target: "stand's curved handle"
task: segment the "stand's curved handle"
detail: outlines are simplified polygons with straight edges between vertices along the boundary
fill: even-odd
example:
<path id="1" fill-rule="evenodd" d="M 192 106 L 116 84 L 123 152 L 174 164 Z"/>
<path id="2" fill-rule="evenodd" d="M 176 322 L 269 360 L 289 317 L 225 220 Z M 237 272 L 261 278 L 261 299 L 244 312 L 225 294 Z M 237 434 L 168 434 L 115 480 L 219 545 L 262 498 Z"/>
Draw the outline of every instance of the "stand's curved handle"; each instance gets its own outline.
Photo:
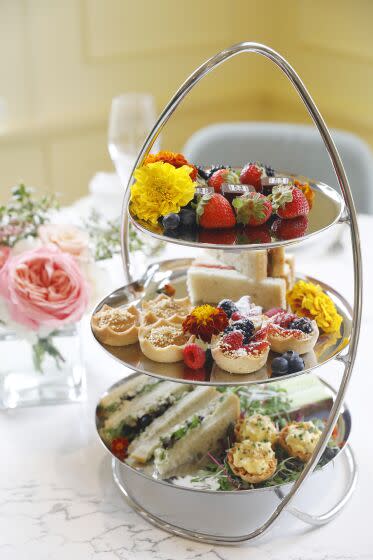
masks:
<path id="1" fill-rule="evenodd" d="M 128 244 L 128 227 L 129 223 L 128 206 L 134 171 L 146 156 L 165 124 L 183 99 L 194 86 L 206 75 L 225 61 L 241 53 L 257 53 L 269 59 L 282 70 L 297 91 L 319 131 L 334 168 L 348 211 L 348 222 L 350 226 L 354 265 L 354 295 L 353 326 L 348 355 L 344 361 L 344 371 L 340 387 L 324 430 L 311 458 L 304 468 L 301 475 L 290 491 L 282 500 L 269 519 L 260 527 L 240 540 L 249 540 L 259 536 L 271 526 L 283 510 L 288 506 L 300 487 L 314 469 L 324 450 L 330 437 L 343 403 L 346 391 L 352 372 L 357 350 L 360 328 L 362 309 L 362 268 L 359 235 L 355 208 L 349 184 L 340 156 L 328 129 L 312 98 L 300 78 L 290 64 L 278 53 L 265 45 L 252 42 L 242 42 L 223 51 L 208 60 L 192 73 L 175 94 L 163 111 L 158 119 L 140 151 L 124 195 L 122 215 L 122 257 L 127 279 L 131 278 Z"/>

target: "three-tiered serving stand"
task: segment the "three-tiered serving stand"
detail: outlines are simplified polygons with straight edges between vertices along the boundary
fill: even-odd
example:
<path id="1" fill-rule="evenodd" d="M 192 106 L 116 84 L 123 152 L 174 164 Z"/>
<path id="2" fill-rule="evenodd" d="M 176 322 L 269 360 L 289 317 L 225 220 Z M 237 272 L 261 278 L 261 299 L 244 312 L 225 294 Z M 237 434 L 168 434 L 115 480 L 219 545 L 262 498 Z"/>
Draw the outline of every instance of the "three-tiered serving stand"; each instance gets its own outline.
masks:
<path id="1" fill-rule="evenodd" d="M 203 243 L 185 238 L 168 238 L 158 231 L 151 230 L 131 215 L 129 207 L 130 190 L 133 180 L 133 172 L 124 195 L 122 227 L 122 255 L 127 285 L 107 296 L 97 307 L 95 313 L 106 303 L 114 307 L 125 305 L 130 301 L 139 302 L 149 289 L 170 281 L 177 286 L 179 281 L 184 286 L 186 271 L 191 259 L 178 259 L 152 264 L 141 279 L 134 280 L 131 273 L 128 230 L 130 221 L 140 230 L 165 241 L 198 248 L 221 249 L 232 251 L 267 249 L 301 242 L 322 232 L 337 223 L 344 223 L 349 225 L 353 252 L 354 274 L 354 300 L 352 309 L 344 298 L 326 285 L 320 284 L 334 300 L 343 318 L 343 341 L 349 340 L 348 347 L 343 343 L 333 346 L 313 364 L 308 365 L 304 371 L 289 376 L 306 374 L 332 359 L 336 359 L 344 370 L 338 391 L 334 393 L 333 403 L 324 430 L 311 458 L 295 483 L 289 486 L 286 493 L 280 488 L 273 490 L 277 501 L 266 517 L 243 534 L 234 534 L 224 531 L 224 523 L 219 527 L 218 518 L 216 529 L 202 532 L 177 521 L 178 517 L 175 512 L 175 521 L 148 508 L 137 499 L 132 485 L 139 484 L 134 471 L 129 467 L 127 480 L 123 478 L 121 469 L 123 465 L 113 457 L 113 475 L 119 489 L 137 512 L 150 522 L 172 533 L 203 542 L 218 544 L 236 544 L 249 541 L 262 535 L 268 530 L 285 510 L 306 523 L 318 526 L 331 521 L 342 509 L 353 492 L 356 483 L 357 469 L 353 453 L 348 443 L 344 448 L 344 455 L 347 463 L 348 477 L 342 495 L 333 506 L 322 514 L 311 514 L 294 507 L 293 502 L 316 467 L 344 407 L 345 394 L 352 374 L 358 345 L 362 307 L 362 267 L 358 227 L 352 195 L 342 162 L 328 129 L 313 100 L 296 72 L 282 56 L 265 45 L 248 42 L 242 42 L 224 50 L 205 62 L 187 79 L 164 109 L 141 149 L 133 171 L 142 163 L 167 121 L 190 90 L 206 75 L 225 61 L 241 53 L 257 53 L 269 59 L 279 67 L 292 83 L 301 98 L 319 131 L 336 173 L 344 201 L 335 190 L 321 183 L 314 184 L 315 197 L 313 219 L 310 213 L 310 224 L 305 237 L 285 241 L 273 240 L 267 244 L 227 245 Z M 184 383 L 222 385 L 235 385 L 269 383 L 279 379 L 270 377 L 270 371 L 265 370 L 256 375 L 238 376 L 220 375 L 206 380 L 186 379 L 176 364 L 156 364 L 144 358 L 138 348 L 125 347 L 118 348 L 101 345 L 114 357 L 133 370 L 162 378 Z M 170 493 L 167 499 L 173 500 L 176 513 L 179 498 L 185 500 L 178 488 L 162 485 L 162 481 L 150 482 L 144 477 L 142 481 L 148 495 L 152 493 L 155 483 L 158 493 L 158 500 Z M 268 494 L 254 490 L 247 493 L 234 492 L 230 494 L 241 494 L 237 507 L 245 514 L 245 501 L 252 514 L 256 507 L 252 500 L 255 495 L 259 511 L 264 497 L 268 502 Z M 232 507 L 225 492 L 216 492 L 210 504 L 208 494 L 202 492 L 197 496 L 202 510 L 205 503 L 207 508 L 225 504 Z M 180 500 L 180 508 L 185 508 L 187 502 Z"/>

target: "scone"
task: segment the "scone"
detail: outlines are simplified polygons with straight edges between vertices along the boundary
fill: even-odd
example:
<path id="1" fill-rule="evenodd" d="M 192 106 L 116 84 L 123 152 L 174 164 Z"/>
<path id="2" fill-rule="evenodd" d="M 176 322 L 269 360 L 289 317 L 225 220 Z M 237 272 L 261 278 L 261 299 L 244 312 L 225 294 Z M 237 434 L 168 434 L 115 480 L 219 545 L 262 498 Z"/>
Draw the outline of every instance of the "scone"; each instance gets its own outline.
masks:
<path id="1" fill-rule="evenodd" d="M 257 484 L 266 481 L 274 475 L 277 467 L 277 460 L 270 442 L 254 442 L 250 440 L 245 440 L 235 444 L 227 453 L 227 460 L 231 470 L 237 476 L 248 483 Z"/>
<path id="2" fill-rule="evenodd" d="M 176 316 L 183 317 L 187 316 L 192 308 L 191 302 L 188 297 L 177 299 L 160 293 L 155 299 L 142 301 L 142 307 L 141 322 L 146 325 L 154 323 L 160 319 L 171 319 Z"/>
<path id="3" fill-rule="evenodd" d="M 179 317 L 174 317 L 170 320 L 162 319 L 150 325 L 142 325 L 139 329 L 138 333 L 140 346 L 142 351 L 145 356 L 154 361 L 162 363 L 171 363 L 183 360 L 183 350 L 185 346 L 191 338 L 191 336 L 183 332 L 183 318 Z"/>
<path id="4" fill-rule="evenodd" d="M 248 417 L 244 417 L 239 419 L 235 426 L 235 434 L 237 442 L 241 442 L 248 439 L 255 442 L 268 442 L 272 445 L 277 441 L 278 433 L 276 426 L 268 415 L 255 414 Z"/>
<path id="5" fill-rule="evenodd" d="M 322 433 L 313 423 L 311 420 L 307 422 L 293 422 L 284 427 L 279 434 L 279 442 L 281 446 L 289 455 L 298 459 L 303 462 L 307 462 L 310 458 L 317 444 Z"/>
<path id="6" fill-rule="evenodd" d="M 135 343 L 138 339 L 138 332 L 140 315 L 138 309 L 133 305 L 123 308 L 113 308 L 105 304 L 99 311 L 92 316 L 91 323 L 91 327 L 94 334 L 99 341 L 105 344 L 113 346 L 123 346 Z"/>
<path id="7" fill-rule="evenodd" d="M 270 346 L 266 338 L 262 339 L 261 331 L 255 334 L 247 344 L 234 340 L 240 336 L 235 333 L 224 334 L 213 341 L 214 346 L 211 351 L 213 358 L 218 366 L 229 373 L 242 374 L 246 374 L 254 372 L 258 370 L 266 364 Z"/>
<path id="8" fill-rule="evenodd" d="M 304 354 L 313 350 L 319 336 L 319 330 L 315 321 L 304 317 L 301 318 L 291 313 L 281 312 L 268 319 L 266 323 L 268 327 L 268 339 L 272 351 L 282 353 L 291 350 L 300 354 Z"/>

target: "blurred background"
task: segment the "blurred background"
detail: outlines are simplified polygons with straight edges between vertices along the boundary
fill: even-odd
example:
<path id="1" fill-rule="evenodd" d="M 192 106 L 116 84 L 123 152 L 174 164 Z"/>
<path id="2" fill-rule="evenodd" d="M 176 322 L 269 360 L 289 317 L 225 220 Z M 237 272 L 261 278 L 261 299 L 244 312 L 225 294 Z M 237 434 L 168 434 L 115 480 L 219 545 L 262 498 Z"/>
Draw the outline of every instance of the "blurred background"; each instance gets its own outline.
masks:
<path id="1" fill-rule="evenodd" d="M 185 78 L 203 61 L 228 45 L 244 40 L 263 42 L 282 53 L 300 74 L 329 126 L 354 132 L 373 147 L 373 114 L 371 110 L 373 82 L 373 39 L 371 30 L 373 3 L 368 0 L 313 0 L 262 0 L 208 1 L 192 0 L 176 4 L 171 0 L 129 2 L 122 0 L 0 0 L 0 202 L 8 198 L 9 188 L 21 179 L 42 189 L 60 193 L 62 204 L 68 204 L 87 193 L 89 181 L 96 172 L 113 170 L 108 151 L 108 122 L 112 98 L 124 92 L 150 92 L 154 96 L 156 112 L 160 111 Z M 236 121 L 243 120 L 309 123 L 309 118 L 299 99 L 286 80 L 270 62 L 259 56 L 239 56 L 218 69 L 193 90 L 166 127 L 162 137 L 162 149 L 180 150 L 191 134 L 200 128 L 217 121 Z"/>

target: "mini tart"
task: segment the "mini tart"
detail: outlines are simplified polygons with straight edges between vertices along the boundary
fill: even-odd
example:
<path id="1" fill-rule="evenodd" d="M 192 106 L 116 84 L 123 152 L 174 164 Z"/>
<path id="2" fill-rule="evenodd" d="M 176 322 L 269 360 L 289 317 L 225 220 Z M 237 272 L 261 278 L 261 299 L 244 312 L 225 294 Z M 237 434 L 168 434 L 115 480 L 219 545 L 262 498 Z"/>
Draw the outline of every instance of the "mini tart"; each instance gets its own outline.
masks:
<path id="1" fill-rule="evenodd" d="M 275 425 L 269 416 L 260 414 L 256 414 L 251 416 L 242 418 L 239 419 L 235 426 L 235 434 L 237 442 L 241 442 L 248 439 L 257 442 L 270 442 L 272 446 L 276 443 L 278 436 L 278 431 Z"/>
<path id="2" fill-rule="evenodd" d="M 297 329 L 289 329 L 281 325 L 281 322 L 276 324 L 276 318 L 278 321 L 281 314 L 278 314 L 268 320 L 266 325 L 269 326 L 268 333 L 268 339 L 272 351 L 279 353 L 283 353 L 290 350 L 297 352 L 299 354 L 304 354 L 313 350 L 319 336 L 319 330 L 315 320 L 311 320 L 312 332 L 309 334 Z M 299 318 L 294 315 L 294 319 Z"/>
<path id="3" fill-rule="evenodd" d="M 161 319 L 171 319 L 177 316 L 185 318 L 192 309 L 192 305 L 188 297 L 177 299 L 160 293 L 154 300 L 147 300 L 142 302 L 142 309 L 141 322 L 146 325 L 154 323 Z"/>
<path id="4" fill-rule="evenodd" d="M 126 346 L 137 342 L 139 325 L 140 314 L 137 308 L 133 305 L 123 308 L 113 308 L 105 304 L 99 311 L 92 316 L 91 322 L 91 326 L 94 334 L 99 341 L 105 344 L 113 346 Z"/>
<path id="5" fill-rule="evenodd" d="M 235 444 L 227 453 L 227 460 L 231 470 L 237 476 L 248 483 L 257 484 L 266 481 L 275 474 L 277 466 L 277 460 L 270 442 L 254 442 L 250 440 L 245 440 Z"/>
<path id="6" fill-rule="evenodd" d="M 270 347 L 269 342 L 264 341 L 249 343 L 244 349 L 243 347 L 236 350 L 232 350 L 224 346 L 222 341 L 222 337 L 220 337 L 219 341 L 215 347 L 211 350 L 213 358 L 218 366 L 229 373 L 240 374 L 246 374 L 254 372 L 258 370 L 265 365 L 268 355 Z"/>
<path id="7" fill-rule="evenodd" d="M 169 320 L 161 319 L 156 322 L 149 325 L 142 325 L 139 329 L 139 341 L 141 349 L 144 355 L 154 361 L 162 363 L 171 363 L 183 360 L 183 350 L 185 346 L 191 339 L 191 335 L 184 334 L 182 325 L 183 321 L 182 317 L 176 316 Z"/>
<path id="8" fill-rule="evenodd" d="M 303 462 L 307 462 L 310 458 L 318 442 L 322 432 L 310 421 L 306 422 L 293 422 L 284 427 L 280 432 L 278 440 L 281 446 L 289 455 L 298 459 Z"/>

